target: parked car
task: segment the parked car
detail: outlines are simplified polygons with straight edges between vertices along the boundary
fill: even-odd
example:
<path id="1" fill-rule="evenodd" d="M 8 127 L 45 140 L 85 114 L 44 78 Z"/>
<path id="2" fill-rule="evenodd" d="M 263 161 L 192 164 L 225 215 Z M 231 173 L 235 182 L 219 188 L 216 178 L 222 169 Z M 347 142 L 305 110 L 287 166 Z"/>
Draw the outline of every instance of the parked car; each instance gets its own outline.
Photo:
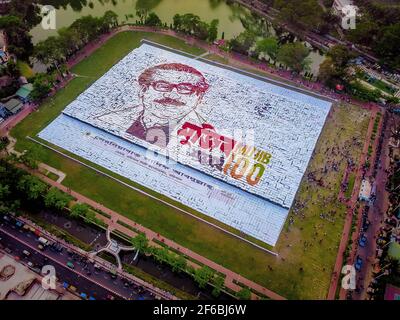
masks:
<path id="1" fill-rule="evenodd" d="M 365 247 L 367 242 L 367 239 L 365 235 L 363 233 L 359 240 L 359 246 L 361 247 Z"/>
<path id="2" fill-rule="evenodd" d="M 358 256 L 357 256 L 355 264 L 355 269 L 358 271 L 362 270 L 361 269 L 363 264 L 363 260 Z"/>
<path id="3" fill-rule="evenodd" d="M 47 240 L 47 239 L 43 237 L 39 237 L 38 241 L 43 245 L 44 245 L 44 246 L 49 244 L 49 240 Z"/>
<path id="4" fill-rule="evenodd" d="M 72 269 L 74 269 L 75 268 L 73 263 L 69 261 L 69 263 L 68 261 L 66 265 L 68 265 L 66 266 Z"/>

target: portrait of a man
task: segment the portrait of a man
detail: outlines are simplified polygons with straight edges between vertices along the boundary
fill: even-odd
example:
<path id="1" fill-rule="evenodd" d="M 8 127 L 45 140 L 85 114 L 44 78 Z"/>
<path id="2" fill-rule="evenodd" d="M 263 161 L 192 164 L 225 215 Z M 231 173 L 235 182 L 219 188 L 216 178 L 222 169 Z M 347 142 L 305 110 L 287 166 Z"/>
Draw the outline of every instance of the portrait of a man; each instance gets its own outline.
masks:
<path id="1" fill-rule="evenodd" d="M 130 125 L 126 129 L 127 134 L 156 145 L 160 147 L 166 147 L 170 140 L 170 134 L 188 115 L 192 115 L 202 122 L 201 116 L 197 112 L 197 108 L 208 89 L 209 85 L 202 73 L 190 66 L 179 63 L 168 63 L 154 66 L 143 71 L 139 76 L 137 80 L 139 87 L 139 105 L 130 106 L 121 110 L 101 115 L 96 118 L 101 119 L 105 119 L 113 116 L 124 117 L 124 122 Z M 132 113 L 136 115 L 132 120 L 130 116 Z"/>

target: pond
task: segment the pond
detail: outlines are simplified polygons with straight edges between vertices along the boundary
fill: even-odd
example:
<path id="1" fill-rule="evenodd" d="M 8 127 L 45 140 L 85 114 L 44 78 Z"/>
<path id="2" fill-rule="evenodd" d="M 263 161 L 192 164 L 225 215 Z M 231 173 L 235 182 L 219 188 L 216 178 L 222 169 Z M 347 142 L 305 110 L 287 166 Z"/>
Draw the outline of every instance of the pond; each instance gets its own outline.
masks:
<path id="1" fill-rule="evenodd" d="M 98 16 L 102 16 L 107 10 L 111 10 L 118 14 L 120 23 L 130 22 L 133 23 L 138 19 L 136 16 L 136 10 L 144 8 L 157 14 L 161 20 L 169 25 L 173 20 L 173 16 L 177 13 L 179 14 L 192 13 L 199 16 L 203 20 L 209 22 L 214 19 L 219 19 L 219 36 L 224 32 L 225 38 L 229 39 L 237 35 L 244 30 L 240 18 L 245 16 L 249 11 L 245 8 L 236 4 L 232 5 L 228 5 L 224 0 L 116 0 L 112 1 L 108 0 L 72 0 L 68 1 L 62 0 L 48 0 L 47 3 L 53 5 L 56 9 L 56 29 L 68 26 L 78 18 L 87 15 Z M 32 40 L 35 43 L 57 33 L 57 30 L 44 30 L 40 24 L 31 30 Z"/>
<path id="2" fill-rule="evenodd" d="M 248 9 L 236 3 L 232 4 L 227 4 L 226 0 L 48 0 L 46 3 L 56 8 L 56 26 L 57 30 L 44 30 L 40 24 L 35 27 L 31 30 L 32 40 L 34 44 L 52 35 L 56 35 L 58 29 L 69 26 L 73 21 L 85 15 L 102 16 L 107 10 L 111 10 L 118 14 L 120 24 L 128 22 L 133 23 L 138 19 L 136 16 L 136 10 L 141 9 L 145 9 L 150 12 L 154 12 L 159 16 L 161 20 L 169 25 L 173 20 L 173 16 L 177 13 L 181 14 L 190 13 L 197 15 L 203 20 L 209 22 L 214 19 L 219 19 L 218 34 L 220 38 L 223 31 L 226 39 L 231 39 L 245 30 L 242 21 L 247 25 L 251 27 L 259 22 L 255 20 Z M 317 50 L 312 50 L 310 54 L 311 64 L 310 68 L 312 73 L 317 76 L 320 63 L 324 60 L 324 56 Z M 281 30 L 277 31 L 269 24 L 268 30 L 271 35 L 287 37 Z M 287 38 L 289 42 L 298 41 L 290 34 Z"/>

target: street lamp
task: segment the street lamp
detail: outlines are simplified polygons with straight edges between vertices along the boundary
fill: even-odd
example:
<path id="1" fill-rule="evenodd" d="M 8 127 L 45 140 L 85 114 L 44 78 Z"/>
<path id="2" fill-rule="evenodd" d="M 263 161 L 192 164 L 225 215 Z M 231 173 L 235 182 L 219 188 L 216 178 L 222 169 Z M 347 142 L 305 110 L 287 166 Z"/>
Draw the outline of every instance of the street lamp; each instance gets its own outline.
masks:
<path id="1" fill-rule="evenodd" d="M 385 270 L 383 273 L 376 277 L 375 276 L 375 280 L 376 280 L 383 276 L 384 275 L 388 275 L 390 273 L 389 270 Z"/>

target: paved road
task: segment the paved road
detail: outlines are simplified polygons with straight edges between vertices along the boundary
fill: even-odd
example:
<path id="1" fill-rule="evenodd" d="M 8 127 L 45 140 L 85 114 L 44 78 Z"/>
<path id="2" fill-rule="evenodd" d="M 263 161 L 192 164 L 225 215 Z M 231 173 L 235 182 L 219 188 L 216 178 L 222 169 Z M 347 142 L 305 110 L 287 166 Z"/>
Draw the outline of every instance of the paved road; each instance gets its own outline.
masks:
<path id="1" fill-rule="evenodd" d="M 75 287 L 79 293 L 84 293 L 99 300 L 107 299 L 110 295 L 117 299 L 150 300 L 154 299 L 154 296 L 140 287 L 127 280 L 120 277 L 113 279 L 111 275 L 108 271 L 95 269 L 93 263 L 86 261 L 84 257 L 68 252 L 66 248 L 62 248 L 61 252 L 47 248 L 41 252 L 38 248 L 38 237 L 31 232 L 15 226 L 15 224 L 2 220 L 0 223 L 0 242 L 3 246 L 12 250 L 12 256 L 18 256 L 22 261 L 34 263 L 35 267 L 41 268 L 44 265 L 53 265 L 56 270 L 56 275 L 61 283 L 66 282 Z M 69 260 L 75 267 L 73 270 L 65 266 Z M 27 258 L 21 252 L 25 249 L 32 254 Z"/>
<path id="2" fill-rule="evenodd" d="M 367 297 L 366 290 L 371 279 L 373 269 L 372 265 L 375 259 L 376 249 L 377 248 L 376 241 L 377 236 L 389 204 L 388 193 L 385 189 L 387 178 L 387 173 L 384 171 L 389 168 L 390 164 L 389 149 L 388 145 L 391 134 L 392 119 L 389 116 L 387 125 L 382 132 L 384 139 L 382 143 L 382 150 L 379 159 L 379 166 L 375 181 L 377 194 L 373 205 L 368 211 L 368 218 L 371 222 L 370 226 L 365 233 L 364 233 L 367 239 L 367 243 L 365 247 L 358 247 L 357 253 L 363 260 L 365 265 L 359 273 L 357 282 L 358 288 L 353 294 L 352 298 L 356 300 L 364 299 Z"/>

